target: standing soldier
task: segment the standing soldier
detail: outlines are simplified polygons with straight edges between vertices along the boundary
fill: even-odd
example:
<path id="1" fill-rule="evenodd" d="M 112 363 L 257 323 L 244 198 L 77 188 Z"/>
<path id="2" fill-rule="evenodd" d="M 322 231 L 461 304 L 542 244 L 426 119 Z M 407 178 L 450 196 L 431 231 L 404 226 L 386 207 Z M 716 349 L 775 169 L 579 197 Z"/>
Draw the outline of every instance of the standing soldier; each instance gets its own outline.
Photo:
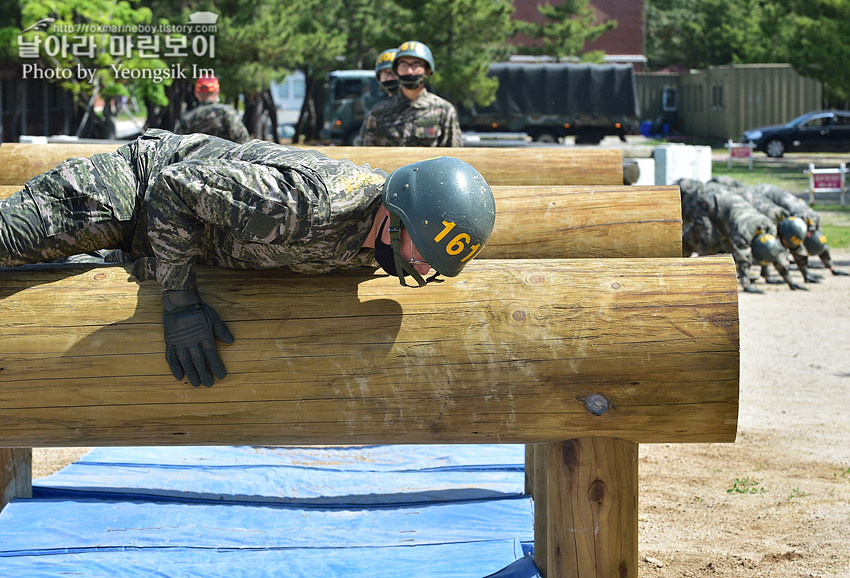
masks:
<path id="1" fill-rule="evenodd" d="M 401 167 L 389 174 L 345 160 L 333 160 L 319 153 L 257 140 L 240 145 L 215 137 L 199 134 L 179 136 L 154 128 L 117 151 L 69 160 L 27 182 L 23 190 L 0 201 L 0 266 L 24 265 L 102 249 L 122 248 L 134 262 L 133 273 L 138 280 L 156 280 L 163 289 L 163 322 L 167 363 L 178 381 L 185 375 L 193 385 L 213 385 L 214 377 L 226 376 L 215 341 L 234 342 L 224 322 L 199 294 L 194 270 L 200 263 L 235 269 L 288 269 L 306 274 L 380 266 L 404 285 L 407 274 L 421 287 L 431 267 L 439 274 L 454 278 L 484 246 L 495 223 L 495 201 L 488 185 L 473 167 L 457 159 L 442 156 Z"/>
<path id="2" fill-rule="evenodd" d="M 431 51 L 425 44 L 415 41 L 408 41 L 399 46 L 392 63 L 392 69 L 400 83 L 402 89 L 388 99 L 375 105 L 364 120 L 360 133 L 362 146 L 462 146 L 461 133 L 457 112 L 451 103 L 427 91 L 425 81 L 435 70 L 434 60 Z"/>
<path id="3" fill-rule="evenodd" d="M 198 106 L 184 114 L 179 123 L 175 132 L 181 134 L 201 133 L 226 139 L 240 144 L 249 141 L 249 133 L 239 117 L 238 113 L 234 107 L 218 102 L 219 98 L 220 86 L 218 79 L 214 76 L 208 76 L 197 79 L 194 94 L 198 102 Z"/>
<path id="4" fill-rule="evenodd" d="M 393 69 L 393 62 L 398 49 L 393 48 L 384 51 L 379 54 L 376 60 L 375 72 L 377 80 L 387 94 L 391 96 L 398 91 L 399 83 L 398 79 Z"/>

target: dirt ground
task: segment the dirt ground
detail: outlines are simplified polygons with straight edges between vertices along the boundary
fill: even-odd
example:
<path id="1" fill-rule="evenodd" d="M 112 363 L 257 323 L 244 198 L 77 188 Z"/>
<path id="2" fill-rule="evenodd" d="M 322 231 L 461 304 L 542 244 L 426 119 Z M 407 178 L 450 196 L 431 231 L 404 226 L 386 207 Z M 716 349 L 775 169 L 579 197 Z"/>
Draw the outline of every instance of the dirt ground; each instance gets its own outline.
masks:
<path id="1" fill-rule="evenodd" d="M 739 293 L 741 364 L 738 438 L 734 444 L 668 444 L 640 446 L 639 571 L 640 578 L 671 577 L 704 578 L 740 577 L 755 578 L 850 577 L 850 320 L 850 277 L 836 277 L 821 269 L 825 280 L 806 291 L 791 291 L 784 285 L 757 284 L 766 292 L 762 295 Z M 85 454 L 86 448 L 34 449 L 33 475 L 40 478 Z M 836 266 L 850 272 L 850 250 L 833 250 Z"/>

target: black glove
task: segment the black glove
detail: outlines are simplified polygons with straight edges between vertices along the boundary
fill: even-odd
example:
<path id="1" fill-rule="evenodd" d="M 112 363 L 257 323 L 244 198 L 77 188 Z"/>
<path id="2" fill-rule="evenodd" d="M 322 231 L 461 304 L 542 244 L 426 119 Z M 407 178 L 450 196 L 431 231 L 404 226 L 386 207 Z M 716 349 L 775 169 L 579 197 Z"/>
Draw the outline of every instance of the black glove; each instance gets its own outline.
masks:
<path id="1" fill-rule="evenodd" d="M 850 276 L 850 273 L 849 273 L 845 271 L 836 269 L 832 269 L 832 274 L 836 276 Z"/>
<path id="2" fill-rule="evenodd" d="M 234 339 L 228 328 L 213 308 L 202 302 L 196 288 L 184 290 L 163 291 L 163 323 L 166 346 L 166 359 L 173 374 L 177 380 L 181 380 L 185 374 L 193 386 L 198 387 L 201 383 L 210 388 L 214 382 L 213 375 L 221 380 L 227 374 L 217 351 L 215 341 L 216 337 L 226 343 L 233 343 Z"/>

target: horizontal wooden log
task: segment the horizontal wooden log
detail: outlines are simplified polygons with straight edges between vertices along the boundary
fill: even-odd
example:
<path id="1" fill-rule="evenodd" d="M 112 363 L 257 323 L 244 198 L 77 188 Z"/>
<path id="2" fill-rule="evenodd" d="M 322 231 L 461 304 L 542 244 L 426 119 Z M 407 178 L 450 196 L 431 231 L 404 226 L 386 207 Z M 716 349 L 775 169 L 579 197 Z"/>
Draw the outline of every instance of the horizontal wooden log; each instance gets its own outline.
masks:
<path id="1" fill-rule="evenodd" d="M 174 380 L 163 358 L 160 291 L 155 282 L 136 283 L 123 266 L 57 270 L 44 267 L 0 271 L 0 438 L 7 447 L 176 444 L 471 443 L 535 443 L 590 436 L 615 437 L 640 442 L 733 442 L 736 432 L 739 360 L 736 274 L 733 261 L 728 256 L 695 259 L 515 260 L 474 260 L 459 277 L 416 290 L 383 275 L 287 275 L 273 271 L 243 272 L 204 267 L 198 276 L 202 294 L 228 324 L 237 341 L 219 348 L 229 374 L 209 389 Z"/>
<path id="2" fill-rule="evenodd" d="M 504 259 L 537 257 L 544 258 L 655 257 L 676 257 L 681 255 L 681 209 L 679 188 L 675 186 L 631 187 L 622 186 L 531 186 L 517 187 L 493 186 L 497 216 L 493 234 L 480 257 Z M 18 187 L 0 185 L 0 198 L 4 198 L 17 191 Z"/>
<path id="3" fill-rule="evenodd" d="M 532 148 L 468 148 L 436 149 L 428 147 L 342 147 L 328 146 L 314 148 L 333 158 L 347 158 L 358 164 L 366 164 L 389 171 L 413 162 L 444 155 L 460 158 L 478 169 L 490 185 L 623 185 L 623 164 L 621 151 L 616 149 Z M 62 143 L 32 144 L 4 143 L 0 150 L 0 185 L 21 185 L 29 179 L 56 166 L 66 159 L 74 157 L 87 157 L 93 154 L 115 151 L 121 144 L 66 144 Z"/>

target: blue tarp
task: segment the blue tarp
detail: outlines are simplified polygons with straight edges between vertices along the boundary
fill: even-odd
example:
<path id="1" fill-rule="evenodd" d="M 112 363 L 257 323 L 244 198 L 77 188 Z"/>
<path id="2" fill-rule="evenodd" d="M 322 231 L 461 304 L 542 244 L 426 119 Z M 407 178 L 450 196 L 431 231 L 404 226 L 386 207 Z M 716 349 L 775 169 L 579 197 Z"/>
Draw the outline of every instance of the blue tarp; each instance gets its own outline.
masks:
<path id="1" fill-rule="evenodd" d="M 416 504 L 495 499 L 521 496 L 524 490 L 523 445 L 440 446 L 372 446 L 356 448 L 154 447 L 96 449 L 62 471 L 37 481 L 34 487 L 34 497 L 108 496 L 118 494 L 139 498 L 208 501 L 254 501 L 329 507 L 342 507 Z"/>
<path id="2" fill-rule="evenodd" d="M 34 481 L 34 499 L 15 500 L 0 513 L 0 575 L 52 576 L 80 574 L 88 576 L 398 576 L 533 578 L 539 575 L 528 553 L 533 539 L 532 499 L 523 495 L 523 445 L 313 447 L 307 448 L 206 447 L 98 448 L 56 474 Z"/>

